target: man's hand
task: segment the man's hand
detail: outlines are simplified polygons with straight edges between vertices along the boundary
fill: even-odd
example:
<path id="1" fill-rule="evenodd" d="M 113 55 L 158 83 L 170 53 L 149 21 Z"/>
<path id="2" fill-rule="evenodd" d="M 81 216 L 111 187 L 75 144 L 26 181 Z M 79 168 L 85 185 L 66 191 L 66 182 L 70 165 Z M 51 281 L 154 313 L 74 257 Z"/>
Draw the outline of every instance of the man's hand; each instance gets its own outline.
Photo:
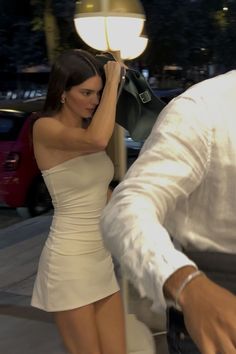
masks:
<path id="1" fill-rule="evenodd" d="M 187 330 L 202 354 L 236 354 L 236 296 L 214 283 L 205 276 L 201 276 L 194 279 L 182 292 L 179 299 L 179 303 L 182 309 Z"/>
<path id="2" fill-rule="evenodd" d="M 236 296 L 213 282 L 204 275 L 200 275 L 189 282 L 180 294 L 178 302 L 183 312 L 186 327 L 190 335 L 202 354 L 236 354 Z M 166 298 L 174 299 L 179 288 L 188 275 L 197 270 L 194 267 L 186 266 L 173 273 L 164 285 L 164 291 Z"/>

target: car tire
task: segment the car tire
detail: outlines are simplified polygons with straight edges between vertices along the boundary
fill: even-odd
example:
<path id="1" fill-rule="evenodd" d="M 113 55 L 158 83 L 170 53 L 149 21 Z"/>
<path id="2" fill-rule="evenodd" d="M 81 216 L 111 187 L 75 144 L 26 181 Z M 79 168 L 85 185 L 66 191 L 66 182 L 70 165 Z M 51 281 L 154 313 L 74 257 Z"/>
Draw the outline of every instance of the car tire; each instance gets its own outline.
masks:
<path id="1" fill-rule="evenodd" d="M 44 214 L 48 212 L 53 208 L 51 198 L 49 194 L 48 190 L 44 182 L 42 177 L 40 176 L 41 177 L 37 177 L 31 188 L 29 192 L 28 202 L 27 205 L 30 216 L 33 217 L 38 216 Z"/>

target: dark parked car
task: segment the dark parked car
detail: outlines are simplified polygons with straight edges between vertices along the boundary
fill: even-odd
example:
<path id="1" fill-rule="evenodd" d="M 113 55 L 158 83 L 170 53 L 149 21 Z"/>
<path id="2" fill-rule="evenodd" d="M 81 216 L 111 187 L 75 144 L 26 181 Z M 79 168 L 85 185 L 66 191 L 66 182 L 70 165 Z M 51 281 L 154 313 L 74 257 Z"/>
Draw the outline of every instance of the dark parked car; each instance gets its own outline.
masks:
<path id="1" fill-rule="evenodd" d="M 174 98 L 184 92 L 184 88 L 180 87 L 181 88 L 165 89 L 153 89 L 154 94 L 160 98 L 160 99 L 166 103 L 168 103 Z"/>
<path id="2" fill-rule="evenodd" d="M 52 205 L 48 192 L 36 163 L 33 152 L 31 137 L 30 133 L 31 129 L 31 120 L 33 113 L 42 109 L 43 100 L 38 99 L 32 101 L 24 102 L 15 100 L 0 102 L 0 205 L 14 208 L 25 207 L 31 216 L 37 216 L 51 209 Z"/>

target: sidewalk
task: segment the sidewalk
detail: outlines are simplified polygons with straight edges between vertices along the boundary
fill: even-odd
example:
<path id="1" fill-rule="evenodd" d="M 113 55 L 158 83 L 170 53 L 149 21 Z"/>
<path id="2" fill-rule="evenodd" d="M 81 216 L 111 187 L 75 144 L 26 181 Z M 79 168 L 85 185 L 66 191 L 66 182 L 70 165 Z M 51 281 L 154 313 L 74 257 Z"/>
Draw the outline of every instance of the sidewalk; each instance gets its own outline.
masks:
<path id="1" fill-rule="evenodd" d="M 31 307 L 30 302 L 34 279 L 36 274 L 39 256 L 46 238 L 51 220 L 51 216 L 47 215 L 26 220 L 12 226 L 0 230 L 0 339 L 0 354 L 67 354 L 62 344 L 50 314 L 44 312 Z M 149 303 L 145 300 L 140 300 L 134 289 L 129 287 L 129 312 L 136 314 L 139 319 L 145 323 L 155 332 L 163 331 L 163 318 L 157 318 L 149 309 Z M 164 336 L 158 336 L 156 340 L 158 350 L 157 353 L 164 354 L 168 354 Z"/>

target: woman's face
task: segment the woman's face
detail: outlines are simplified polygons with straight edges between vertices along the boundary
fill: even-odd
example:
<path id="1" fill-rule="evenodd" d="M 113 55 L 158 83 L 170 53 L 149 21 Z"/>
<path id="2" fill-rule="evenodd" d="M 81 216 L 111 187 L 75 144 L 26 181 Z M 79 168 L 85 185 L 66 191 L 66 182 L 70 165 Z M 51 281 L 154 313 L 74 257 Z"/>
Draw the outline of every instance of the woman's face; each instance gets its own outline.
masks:
<path id="1" fill-rule="evenodd" d="M 88 118 L 92 116 L 100 100 L 100 96 L 103 85 L 102 80 L 100 76 L 96 75 L 88 79 L 82 83 L 78 85 L 74 86 L 68 91 L 66 91 L 63 95 L 65 98 L 65 102 L 63 106 L 71 111 L 81 118 Z"/>

